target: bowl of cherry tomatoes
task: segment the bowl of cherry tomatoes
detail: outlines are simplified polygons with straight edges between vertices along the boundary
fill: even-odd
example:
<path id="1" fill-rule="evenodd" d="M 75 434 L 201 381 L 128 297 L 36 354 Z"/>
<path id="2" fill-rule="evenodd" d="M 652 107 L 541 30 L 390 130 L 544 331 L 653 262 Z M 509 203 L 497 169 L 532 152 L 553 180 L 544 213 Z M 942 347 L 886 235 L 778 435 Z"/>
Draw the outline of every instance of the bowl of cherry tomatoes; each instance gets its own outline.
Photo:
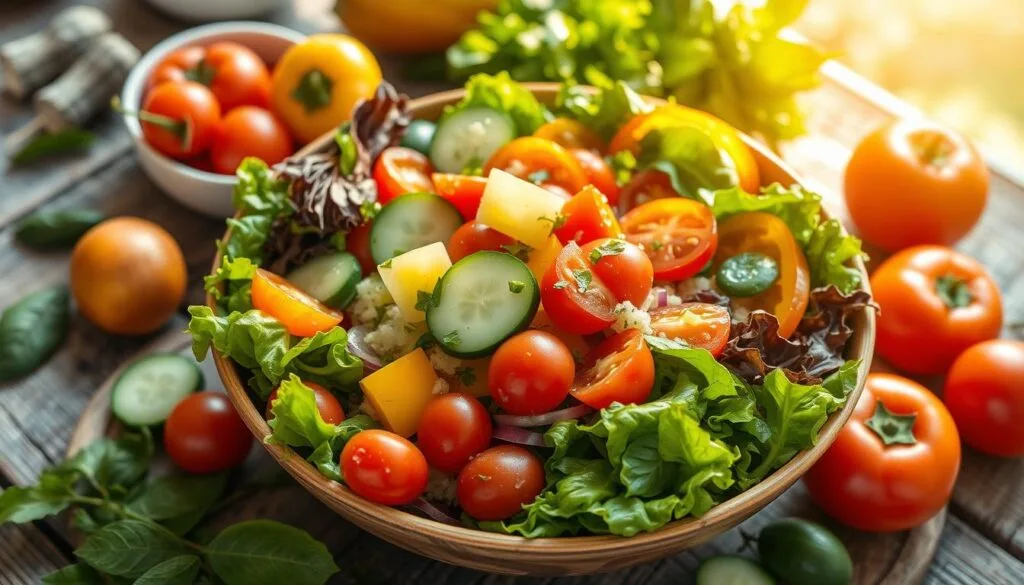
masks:
<path id="1" fill-rule="evenodd" d="M 190 29 L 167 38 L 145 54 L 128 76 L 120 97 L 127 127 L 134 140 L 142 168 L 160 189 L 187 207 L 209 216 L 226 217 L 233 213 L 231 194 L 236 181 L 235 170 L 245 156 L 257 156 L 272 165 L 291 155 L 298 145 L 287 127 L 270 106 L 271 74 L 276 63 L 289 48 L 307 38 L 303 33 L 273 24 L 241 21 L 211 24 Z"/>

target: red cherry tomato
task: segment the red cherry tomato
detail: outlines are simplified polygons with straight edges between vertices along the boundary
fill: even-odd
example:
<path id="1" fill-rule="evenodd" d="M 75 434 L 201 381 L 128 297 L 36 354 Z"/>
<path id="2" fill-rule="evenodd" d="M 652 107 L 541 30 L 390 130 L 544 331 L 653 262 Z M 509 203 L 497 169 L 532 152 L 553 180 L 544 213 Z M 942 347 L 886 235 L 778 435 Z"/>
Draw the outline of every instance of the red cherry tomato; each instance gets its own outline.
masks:
<path id="1" fill-rule="evenodd" d="M 608 204 L 614 207 L 618 203 L 620 190 L 617 183 L 615 175 L 611 168 L 600 155 L 591 150 L 575 149 L 570 151 L 586 174 L 589 183 L 598 189 L 607 198 Z"/>
<path id="2" fill-rule="evenodd" d="M 583 334 L 595 333 L 604 329 L 615 321 L 614 308 L 618 301 L 599 276 L 594 275 L 590 261 L 575 242 L 569 242 L 563 249 L 541 279 L 541 302 L 551 322 L 557 327 L 568 333 Z"/>
<path id="3" fill-rule="evenodd" d="M 233 175 L 243 159 L 247 157 L 255 157 L 261 159 L 269 166 L 276 164 L 294 153 L 295 148 L 287 128 L 269 111 L 253 106 L 242 106 L 229 111 L 219 124 L 217 135 L 210 149 L 211 158 L 214 170 L 218 173 Z"/>
<path id="4" fill-rule="evenodd" d="M 946 380 L 943 398 L 965 443 L 986 453 L 1004 457 L 1015 457 L 1024 455 L 1024 362 L 1024 342 L 1001 339 L 983 342 L 973 346 L 961 354 L 953 364 Z"/>
<path id="5" fill-rule="evenodd" d="M 675 198 L 650 201 L 627 213 L 620 221 L 627 240 L 641 247 L 652 260 L 656 280 L 682 281 L 699 273 L 713 256 L 717 247 L 717 224 L 710 208 L 702 203 L 690 199 Z"/>
<path id="6" fill-rule="evenodd" d="M 511 445 L 502 445 L 486 450 L 478 455 L 463 468 L 458 477 L 457 494 L 460 507 L 474 519 L 485 521 L 505 520 L 522 511 L 522 506 L 531 502 L 540 494 L 545 484 L 543 464 L 537 457 L 522 447 Z"/>
<path id="7" fill-rule="evenodd" d="M 148 81 L 148 90 L 168 82 L 196 81 L 209 87 L 224 110 L 228 111 L 238 106 L 247 105 L 268 108 L 271 83 L 271 77 L 266 65 L 254 51 L 240 44 L 231 42 L 219 42 L 206 47 L 188 47 L 172 52 L 155 68 Z"/>
<path id="8" fill-rule="evenodd" d="M 604 142 L 598 134 L 579 121 L 569 118 L 559 117 L 542 125 L 534 132 L 533 136 L 550 140 L 568 149 L 581 149 L 597 151 L 603 150 L 605 146 Z"/>
<path id="9" fill-rule="evenodd" d="M 673 189 L 669 176 L 663 172 L 652 169 L 648 169 L 635 174 L 629 182 L 621 189 L 617 203 L 618 214 L 622 215 L 639 206 L 650 201 L 657 199 L 678 197 L 680 195 Z"/>
<path id="10" fill-rule="evenodd" d="M 722 353 L 728 341 L 731 328 L 731 317 L 727 309 L 721 306 L 705 303 L 694 302 L 650 309 L 651 327 L 656 334 L 661 334 L 670 339 L 681 339 L 691 346 L 706 349 L 716 357 Z"/>
<path id="11" fill-rule="evenodd" d="M 200 474 L 212 473 L 236 467 L 245 460 L 253 444 L 252 435 L 225 394 L 212 391 L 205 391 L 190 395 L 176 405 L 165 423 L 164 432 L 164 447 L 171 459 L 182 469 L 189 473 Z"/>
<path id="12" fill-rule="evenodd" d="M 597 409 L 605 408 L 614 402 L 625 404 L 642 403 L 649 397 L 654 384 L 654 363 L 652 354 L 640 332 L 635 329 L 627 329 L 605 340 L 588 354 L 578 372 L 571 391 L 572 395 L 581 402 Z"/>
<path id="13" fill-rule="evenodd" d="M 432 178 L 436 192 L 441 196 L 453 204 L 466 221 L 475 219 L 487 182 L 486 177 L 440 173 L 433 173 Z"/>
<path id="14" fill-rule="evenodd" d="M 391 147 L 384 150 L 378 158 L 374 166 L 373 175 L 378 187 L 378 202 L 384 205 L 400 195 L 409 193 L 434 192 L 435 188 L 431 179 L 432 167 L 426 156 L 419 152 L 405 147 Z"/>
<path id="15" fill-rule="evenodd" d="M 486 449 L 489 445 L 492 432 L 491 418 L 485 407 L 474 397 L 457 393 L 450 393 L 433 399 L 423 412 L 417 432 L 417 443 L 430 465 L 446 473 L 457 473 L 469 462 L 470 458 Z"/>
<path id="16" fill-rule="evenodd" d="M 651 290 L 653 283 L 653 266 L 646 254 L 636 246 L 619 239 L 605 238 L 590 242 L 582 247 L 581 251 L 590 262 L 592 271 L 619 302 L 628 301 L 638 307 L 643 304 Z"/>
<path id="17" fill-rule="evenodd" d="M 322 386 L 316 383 L 308 381 L 303 381 L 303 384 L 312 390 L 319 414 L 322 420 L 327 423 L 333 425 L 338 424 L 345 420 L 345 413 L 339 401 L 332 393 Z M 266 420 L 270 421 L 274 416 L 272 410 L 273 403 L 278 398 L 278 388 L 275 388 L 270 395 L 267 402 L 267 407 L 265 415 Z"/>
<path id="18" fill-rule="evenodd" d="M 208 150 L 216 137 L 221 115 L 221 108 L 213 94 L 202 84 L 187 82 L 161 84 L 148 94 L 138 115 L 146 142 L 159 152 L 175 159 L 186 159 L 198 156 Z"/>
<path id="19" fill-rule="evenodd" d="M 363 277 L 377 272 L 377 265 L 372 256 L 370 245 L 370 234 L 372 226 L 372 221 L 367 221 L 354 228 L 348 233 L 346 240 L 346 250 L 354 255 L 359 262 Z"/>
<path id="20" fill-rule="evenodd" d="M 575 375 L 575 363 L 571 352 L 565 344 L 552 334 L 537 330 L 528 330 L 506 340 L 493 355 L 488 371 L 488 384 L 491 395 L 497 405 L 512 415 L 530 415 L 548 412 L 560 405 L 567 396 Z"/>
<path id="21" fill-rule="evenodd" d="M 516 241 L 512 238 L 503 234 L 476 221 L 472 220 L 459 227 L 452 235 L 447 247 L 450 258 L 453 263 L 476 252 L 484 250 L 502 251 L 504 246 L 514 245 Z"/>
<path id="22" fill-rule="evenodd" d="M 573 198 L 573 195 L 561 186 L 557 184 L 549 182 L 541 182 L 539 186 L 563 199 L 564 201 L 568 201 Z"/>
<path id="23" fill-rule="evenodd" d="M 562 207 L 561 214 L 564 218 L 564 223 L 553 231 L 563 244 L 572 240 L 582 245 L 593 240 L 601 238 L 614 238 L 622 236 L 622 230 L 613 210 L 609 205 L 604 195 L 595 187 L 588 185 L 579 192 L 575 197 L 571 197 Z"/>
<path id="24" fill-rule="evenodd" d="M 370 501 L 391 506 L 407 504 L 423 494 L 428 480 L 428 468 L 427 461 L 417 447 L 403 437 L 387 431 L 374 429 L 360 432 L 351 438 L 345 446 L 340 457 L 340 464 L 345 482 L 354 493 Z"/>
<path id="25" fill-rule="evenodd" d="M 550 140 L 533 136 L 516 138 L 499 149 L 487 162 L 483 170 L 486 177 L 493 168 L 501 169 L 522 179 L 542 183 L 550 183 L 560 187 L 570 194 L 579 192 L 587 183 L 587 176 L 574 157 L 565 148 Z"/>

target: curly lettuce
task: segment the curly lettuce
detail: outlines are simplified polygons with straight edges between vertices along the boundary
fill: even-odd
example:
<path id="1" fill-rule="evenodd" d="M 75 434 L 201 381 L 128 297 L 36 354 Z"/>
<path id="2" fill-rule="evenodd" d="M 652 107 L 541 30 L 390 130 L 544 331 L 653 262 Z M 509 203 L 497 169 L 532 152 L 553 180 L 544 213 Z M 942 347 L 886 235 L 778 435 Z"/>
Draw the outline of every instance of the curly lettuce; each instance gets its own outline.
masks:
<path id="1" fill-rule="evenodd" d="M 532 134 L 550 115 L 548 111 L 536 98 L 533 93 L 512 79 L 506 71 L 493 75 L 481 74 L 472 76 L 465 86 L 465 96 L 460 102 L 445 108 L 441 121 L 462 110 L 477 107 L 486 107 L 508 115 L 515 127 L 518 135 L 523 136 Z"/>

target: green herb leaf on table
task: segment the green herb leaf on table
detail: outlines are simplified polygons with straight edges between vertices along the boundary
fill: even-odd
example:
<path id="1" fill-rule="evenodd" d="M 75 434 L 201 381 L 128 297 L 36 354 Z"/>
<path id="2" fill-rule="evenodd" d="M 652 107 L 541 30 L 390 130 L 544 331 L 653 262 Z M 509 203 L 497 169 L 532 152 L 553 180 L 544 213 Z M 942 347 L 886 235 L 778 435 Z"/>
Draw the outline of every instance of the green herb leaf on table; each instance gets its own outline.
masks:
<path id="1" fill-rule="evenodd" d="M 14 164 L 28 164 L 47 157 L 85 151 L 92 145 L 96 138 L 95 134 L 82 129 L 70 129 L 54 133 L 43 133 L 23 146 L 11 159 Z"/>
<path id="2" fill-rule="evenodd" d="M 71 247 L 90 229 L 104 220 L 105 216 L 99 211 L 87 209 L 69 209 L 65 210 L 42 211 L 31 214 L 20 221 L 15 229 L 15 239 L 29 247 L 42 250 L 67 249 Z"/>
<path id="3" fill-rule="evenodd" d="M 135 581 L 133 585 L 193 585 L 199 573 L 201 566 L 201 559 L 195 556 L 184 555 L 169 559 L 154 566 L 147 571 Z"/>
<path id="4" fill-rule="evenodd" d="M 122 520 L 105 526 L 87 538 L 83 544 L 74 552 L 77 557 L 99 571 L 113 575 L 131 578 L 137 578 L 153 567 L 168 560 L 189 553 L 185 543 L 172 533 L 157 525 L 136 520 Z"/>
<path id="5" fill-rule="evenodd" d="M 204 548 L 207 559 L 215 574 L 227 585 L 278 585 L 285 582 L 291 585 L 321 585 L 332 575 L 340 571 L 326 547 L 302 530 L 270 521 L 256 520 L 233 525 L 225 529 Z"/>
<path id="6" fill-rule="evenodd" d="M 61 346 L 66 336 L 70 318 L 69 293 L 65 287 L 52 287 L 28 295 L 5 309 L 0 316 L 0 383 L 26 376 L 47 361 Z"/>
<path id="7" fill-rule="evenodd" d="M 88 445 L 62 465 L 67 468 L 80 473 L 96 491 L 105 496 L 111 488 L 119 487 L 126 490 L 142 479 L 147 472 L 151 463 L 153 452 L 153 442 L 147 429 L 139 433 L 125 433 L 116 439 L 105 437 Z"/>
<path id="8" fill-rule="evenodd" d="M 193 513 L 204 512 L 218 500 L 224 491 L 227 481 L 227 474 L 221 473 L 204 475 L 182 475 L 178 474 L 165 476 L 152 480 L 142 486 L 141 491 L 126 504 L 128 510 L 155 520 L 162 521 Z"/>
<path id="9" fill-rule="evenodd" d="M 58 570 L 43 577 L 41 581 L 41 585 L 107 585 L 105 579 L 97 572 L 87 565 L 79 563 L 70 565 Z"/>

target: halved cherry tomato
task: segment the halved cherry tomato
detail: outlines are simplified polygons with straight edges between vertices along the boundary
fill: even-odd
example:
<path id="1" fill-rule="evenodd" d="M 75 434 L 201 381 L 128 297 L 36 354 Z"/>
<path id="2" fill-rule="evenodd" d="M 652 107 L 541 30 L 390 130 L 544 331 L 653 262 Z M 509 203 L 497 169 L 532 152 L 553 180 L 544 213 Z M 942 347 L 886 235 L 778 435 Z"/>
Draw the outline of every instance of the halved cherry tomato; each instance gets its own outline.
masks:
<path id="1" fill-rule="evenodd" d="M 533 136 L 516 138 L 502 147 L 488 160 L 483 170 L 485 176 L 494 168 L 504 170 L 520 178 L 540 183 L 551 183 L 562 188 L 570 194 L 579 192 L 587 183 L 587 176 L 577 161 L 568 150 L 550 140 Z"/>
<path id="2" fill-rule="evenodd" d="M 706 349 L 716 357 L 722 353 L 728 341 L 731 327 L 731 316 L 726 308 L 708 303 L 693 302 L 678 305 L 659 307 L 650 310 L 651 327 L 656 334 L 661 334 L 670 339 L 681 339 L 691 346 Z"/>
<path id="3" fill-rule="evenodd" d="M 433 399 L 427 405 L 421 417 L 417 432 L 418 445 L 429 463 L 434 467 L 446 473 L 457 473 L 467 464 L 472 457 L 483 451 L 489 446 L 492 432 L 492 425 L 490 415 L 485 407 L 474 397 L 457 393 L 449 393 Z"/>
<path id="4" fill-rule="evenodd" d="M 451 261 L 455 262 L 476 252 L 484 250 L 503 251 L 503 247 L 514 245 L 516 240 L 474 220 L 472 220 L 459 227 L 452 235 L 447 247 Z"/>
<path id="5" fill-rule="evenodd" d="M 638 154 L 642 139 L 650 130 L 679 126 L 696 128 L 709 136 L 715 144 L 733 164 L 740 186 L 747 192 L 756 193 L 760 185 L 759 171 L 756 160 L 737 130 L 725 122 L 707 113 L 675 104 L 660 107 L 652 112 L 634 117 L 622 127 L 613 138 L 609 146 L 609 152 L 614 154 L 625 149 Z"/>
<path id="6" fill-rule="evenodd" d="M 368 500 L 385 505 L 401 505 L 409 503 L 424 492 L 428 479 L 428 465 L 426 459 L 416 446 L 401 436 L 384 430 L 372 429 L 356 433 L 345 446 L 340 457 L 340 465 L 347 485 L 356 494 Z"/>
<path id="7" fill-rule="evenodd" d="M 383 205 L 397 197 L 408 193 L 435 192 L 435 187 L 431 175 L 433 168 L 428 158 L 421 153 L 412 149 L 403 147 L 389 147 L 382 152 L 374 166 L 373 176 L 378 188 L 378 202 Z"/>
<path id="8" fill-rule="evenodd" d="M 745 252 L 758 252 L 775 260 L 779 269 L 779 276 L 773 285 L 765 291 L 754 296 L 733 299 L 733 303 L 751 310 L 765 310 L 775 315 L 779 322 L 779 335 L 789 337 L 796 329 L 807 307 L 810 284 L 809 270 L 803 252 L 784 221 L 775 215 L 759 212 L 750 212 L 736 215 L 727 219 L 719 226 L 717 251 L 714 260 L 714 270 L 727 259 Z"/>
<path id="9" fill-rule="evenodd" d="M 432 178 L 436 193 L 454 205 L 466 221 L 475 219 L 487 182 L 486 177 L 441 173 L 433 173 Z"/>
<path id="10" fill-rule="evenodd" d="M 222 113 L 221 107 L 209 89 L 197 82 L 186 82 L 161 84 L 148 94 L 138 115 L 146 142 L 160 153 L 175 159 L 186 159 L 195 157 L 207 151 L 217 136 Z"/>
<path id="11" fill-rule="evenodd" d="M 515 445 L 500 445 L 489 449 L 478 455 L 465 466 L 458 476 L 457 496 L 460 507 L 474 519 L 488 521 L 504 520 L 521 512 L 523 505 L 530 503 L 540 494 L 545 484 L 544 466 L 540 459 L 525 448 Z"/>
<path id="12" fill-rule="evenodd" d="M 600 155 L 590 150 L 576 148 L 570 151 L 586 174 L 589 183 L 598 189 L 606 198 L 611 206 L 617 206 L 620 190 L 617 183 L 615 175 L 611 168 Z"/>
<path id="13" fill-rule="evenodd" d="M 322 386 L 314 382 L 303 380 L 302 383 L 313 391 L 316 405 L 321 418 L 325 422 L 332 425 L 338 424 L 345 420 L 345 413 L 339 401 L 332 393 Z M 266 420 L 270 421 L 274 416 L 272 410 L 272 406 L 278 395 L 278 388 L 275 388 L 271 393 L 268 399 L 265 415 Z"/>
<path id="14" fill-rule="evenodd" d="M 319 332 L 328 330 L 340 324 L 343 317 L 341 313 L 327 307 L 315 298 L 299 290 L 282 277 L 262 269 L 258 269 L 252 280 L 252 299 L 253 307 L 270 315 L 282 323 L 291 335 L 299 337 L 310 337 Z"/>
<path id="15" fill-rule="evenodd" d="M 641 332 L 635 329 L 627 329 L 605 340 L 588 354 L 578 372 L 571 391 L 572 395 L 585 404 L 597 409 L 605 408 L 614 402 L 625 404 L 640 403 L 647 399 L 654 385 L 654 360 Z"/>
<path id="16" fill-rule="evenodd" d="M 564 205 L 561 212 L 565 222 L 553 232 L 563 244 L 572 241 L 582 244 L 601 238 L 614 238 L 621 237 L 623 233 L 615 214 L 604 195 L 592 185 L 587 185 L 576 196 L 571 198 Z"/>
<path id="17" fill-rule="evenodd" d="M 643 204 L 656 199 L 680 197 L 678 193 L 673 189 L 669 176 L 663 172 L 653 169 L 648 169 L 635 174 L 627 184 L 621 189 L 617 205 L 618 212 L 622 215 Z"/>
<path id="18" fill-rule="evenodd" d="M 601 151 L 604 147 L 604 142 L 598 134 L 579 121 L 568 118 L 559 117 L 542 125 L 534 132 L 533 136 L 549 140 L 567 149 L 584 149 L 590 151 Z"/>
<path id="19" fill-rule="evenodd" d="M 648 256 L 636 246 L 620 239 L 605 238 L 590 242 L 582 247 L 583 254 L 590 262 L 592 271 L 619 302 L 628 301 L 638 307 L 647 299 L 653 284 L 653 266 Z"/>
<path id="20" fill-rule="evenodd" d="M 271 81 L 270 73 L 265 63 L 253 50 L 235 42 L 218 42 L 205 47 L 188 47 L 174 51 L 156 66 L 147 83 L 148 89 L 151 90 L 166 82 L 194 81 L 209 87 L 225 112 L 242 105 L 250 105 L 268 109 Z"/>
<path id="21" fill-rule="evenodd" d="M 346 250 L 354 255 L 359 262 L 363 276 L 374 274 L 377 270 L 377 265 L 372 256 L 370 245 L 370 234 L 372 227 L 372 221 L 367 221 L 351 229 L 346 238 Z"/>
<path id="22" fill-rule="evenodd" d="M 652 259 L 655 279 L 674 281 L 686 279 L 700 272 L 715 253 L 718 243 L 717 224 L 710 208 L 699 202 L 689 199 L 673 198 L 651 201 L 636 208 L 622 217 L 621 224 L 628 241 L 637 245 Z"/>
<path id="23" fill-rule="evenodd" d="M 488 382 L 490 393 L 496 404 L 509 413 L 516 415 L 533 415 L 551 411 L 564 401 L 572 385 L 575 374 L 575 363 L 571 352 L 565 344 L 552 334 L 537 330 L 527 330 L 506 340 L 493 355 L 488 372 Z"/>
<path id="24" fill-rule="evenodd" d="M 614 308 L 617 303 L 616 298 L 600 278 L 593 273 L 590 261 L 575 242 L 569 242 L 543 276 L 541 283 L 541 300 L 551 322 L 557 327 L 569 333 L 582 334 L 595 333 L 604 329 L 615 321 Z"/>

